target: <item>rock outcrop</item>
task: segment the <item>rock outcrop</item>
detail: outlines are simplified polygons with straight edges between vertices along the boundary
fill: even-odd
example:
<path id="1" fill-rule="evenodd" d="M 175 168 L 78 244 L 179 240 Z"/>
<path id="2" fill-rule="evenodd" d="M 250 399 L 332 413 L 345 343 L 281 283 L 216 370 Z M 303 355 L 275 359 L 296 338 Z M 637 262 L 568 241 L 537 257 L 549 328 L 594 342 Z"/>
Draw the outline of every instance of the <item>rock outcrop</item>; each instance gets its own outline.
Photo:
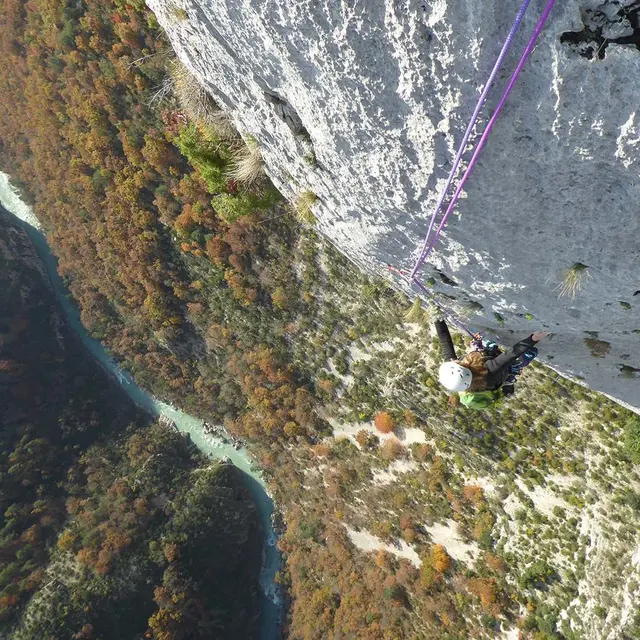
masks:
<path id="1" fill-rule="evenodd" d="M 427 225 L 428 218 L 478 95 L 503 42 L 517 7 L 494 0 L 325 0 L 148 0 L 180 57 L 243 132 L 257 138 L 271 178 L 287 197 L 309 190 L 319 196 L 315 210 L 320 230 L 351 258 L 369 271 L 382 273 L 385 262 L 410 268 Z M 547 326 L 556 335 L 543 349 L 552 366 L 626 402 L 640 407 L 640 179 L 640 93 L 639 8 L 632 0 L 568 0 L 558 4 L 488 144 L 423 276 L 436 278 L 435 290 L 455 298 L 448 302 L 476 313 L 470 324 L 490 330 L 507 343 L 514 336 Z M 545 3 L 533 0 L 507 65 L 488 101 L 492 108 Z M 566 270 L 579 263 L 587 266 L 590 277 L 575 298 L 559 298 L 556 289 Z"/>

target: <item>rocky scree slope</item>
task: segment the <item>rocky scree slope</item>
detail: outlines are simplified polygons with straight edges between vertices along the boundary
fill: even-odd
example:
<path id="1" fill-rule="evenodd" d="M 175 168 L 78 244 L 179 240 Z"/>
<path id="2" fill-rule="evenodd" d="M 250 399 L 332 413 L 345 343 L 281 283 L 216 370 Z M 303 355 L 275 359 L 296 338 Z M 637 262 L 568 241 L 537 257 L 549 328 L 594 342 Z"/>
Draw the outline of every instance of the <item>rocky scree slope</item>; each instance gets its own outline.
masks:
<path id="1" fill-rule="evenodd" d="M 309 190 L 319 197 L 314 209 L 320 230 L 356 263 L 370 271 L 382 272 L 385 262 L 409 268 L 428 224 L 427 220 L 474 105 L 516 13 L 517 3 L 428 0 L 306 1 L 297 0 L 148 0 L 179 56 L 244 133 L 258 140 L 271 179 L 288 198 Z M 639 165 L 640 159 L 639 89 L 628 81 L 640 74 L 640 5 L 634 0 L 569 0 L 558 4 L 484 152 L 423 278 L 435 278 L 435 290 L 452 298 L 447 302 L 474 315 L 472 324 L 491 330 L 506 342 L 511 335 L 546 326 L 557 335 L 544 351 L 555 368 L 637 407 L 640 403 L 640 269 Z M 566 270 L 577 263 L 587 266 L 591 277 L 575 298 L 559 298 L 556 288 Z M 508 62 L 511 69 L 530 34 L 544 3 L 533 0 Z M 509 75 L 502 73 L 487 105 L 493 107 Z"/>

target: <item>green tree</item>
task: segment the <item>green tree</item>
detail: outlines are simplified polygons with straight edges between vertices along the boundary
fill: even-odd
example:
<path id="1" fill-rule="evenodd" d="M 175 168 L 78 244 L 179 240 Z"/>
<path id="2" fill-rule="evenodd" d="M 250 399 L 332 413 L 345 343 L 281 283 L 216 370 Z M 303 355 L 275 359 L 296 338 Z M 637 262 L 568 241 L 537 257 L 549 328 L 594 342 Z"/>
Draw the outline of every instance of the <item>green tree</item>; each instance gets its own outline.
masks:
<path id="1" fill-rule="evenodd" d="M 624 429 L 624 434 L 623 438 L 626 452 L 627 452 L 631 460 L 636 464 L 640 464 L 640 418 L 632 417 L 627 420 Z"/>

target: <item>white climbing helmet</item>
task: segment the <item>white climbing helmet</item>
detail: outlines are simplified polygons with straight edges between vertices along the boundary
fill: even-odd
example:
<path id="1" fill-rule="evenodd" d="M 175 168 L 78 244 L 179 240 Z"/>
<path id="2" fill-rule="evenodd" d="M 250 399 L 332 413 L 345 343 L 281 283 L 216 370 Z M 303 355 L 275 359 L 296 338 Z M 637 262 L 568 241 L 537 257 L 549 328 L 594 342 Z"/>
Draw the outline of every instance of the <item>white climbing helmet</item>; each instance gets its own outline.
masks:
<path id="1" fill-rule="evenodd" d="M 468 369 L 453 360 L 442 364 L 439 369 L 439 381 L 442 386 L 449 391 L 454 392 L 461 392 L 465 391 L 470 387 L 472 380 L 472 372 Z"/>

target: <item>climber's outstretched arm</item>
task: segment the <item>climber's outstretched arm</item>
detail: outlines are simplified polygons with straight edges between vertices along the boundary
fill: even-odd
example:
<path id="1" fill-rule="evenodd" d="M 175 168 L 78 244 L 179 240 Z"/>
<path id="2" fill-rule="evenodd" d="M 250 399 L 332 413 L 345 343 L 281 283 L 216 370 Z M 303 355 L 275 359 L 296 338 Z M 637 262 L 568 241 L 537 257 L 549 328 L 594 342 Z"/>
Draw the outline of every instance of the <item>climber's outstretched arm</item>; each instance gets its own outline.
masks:
<path id="1" fill-rule="evenodd" d="M 449 330 L 444 320 L 437 320 L 435 324 L 436 331 L 441 345 L 445 361 L 457 360 L 455 349 Z"/>
<path id="2" fill-rule="evenodd" d="M 520 356 L 533 347 L 534 347 L 537 342 L 534 338 L 534 336 L 539 334 L 533 334 L 528 337 L 518 342 L 511 350 L 485 362 L 485 366 L 490 374 L 494 374 L 511 366 Z"/>

